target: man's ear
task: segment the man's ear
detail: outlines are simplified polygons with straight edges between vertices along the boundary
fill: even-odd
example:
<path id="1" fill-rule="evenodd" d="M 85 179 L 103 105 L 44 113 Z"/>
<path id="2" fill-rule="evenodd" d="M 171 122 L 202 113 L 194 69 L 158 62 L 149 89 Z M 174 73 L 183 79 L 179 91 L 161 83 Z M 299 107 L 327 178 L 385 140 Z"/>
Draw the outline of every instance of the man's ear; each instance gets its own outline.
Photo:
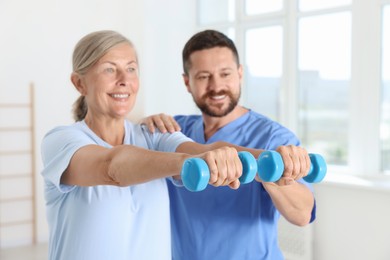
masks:
<path id="1" fill-rule="evenodd" d="M 191 93 L 190 89 L 189 80 L 189 76 L 187 74 L 183 73 L 182 75 L 184 82 L 184 83 L 186 87 L 188 92 Z"/>
<path id="2" fill-rule="evenodd" d="M 85 95 L 86 93 L 86 89 L 83 83 L 82 77 L 78 73 L 74 72 L 71 75 L 71 80 L 73 84 L 77 90 L 81 95 Z"/>
<path id="3" fill-rule="evenodd" d="M 243 67 L 241 63 L 238 68 L 238 72 L 240 83 L 242 83 L 243 73 Z"/>

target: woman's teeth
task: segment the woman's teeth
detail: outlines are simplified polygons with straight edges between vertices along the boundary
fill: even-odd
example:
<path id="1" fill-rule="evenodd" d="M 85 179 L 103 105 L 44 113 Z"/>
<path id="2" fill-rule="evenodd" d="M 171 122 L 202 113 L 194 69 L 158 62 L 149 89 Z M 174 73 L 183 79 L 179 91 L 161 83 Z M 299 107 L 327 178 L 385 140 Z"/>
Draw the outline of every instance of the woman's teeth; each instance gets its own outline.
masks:
<path id="1" fill-rule="evenodd" d="M 129 97 L 129 94 L 112 94 L 110 95 L 114 98 L 125 98 Z"/>

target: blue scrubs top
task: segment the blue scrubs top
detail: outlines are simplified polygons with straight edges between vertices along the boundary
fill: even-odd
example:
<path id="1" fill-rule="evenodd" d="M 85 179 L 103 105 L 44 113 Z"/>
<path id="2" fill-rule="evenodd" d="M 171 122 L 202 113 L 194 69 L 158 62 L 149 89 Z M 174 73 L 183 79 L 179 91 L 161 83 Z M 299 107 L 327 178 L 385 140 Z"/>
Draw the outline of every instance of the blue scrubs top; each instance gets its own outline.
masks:
<path id="1" fill-rule="evenodd" d="M 206 189 L 200 192 L 191 192 L 182 187 L 175 186 L 169 180 L 168 184 L 170 200 L 173 256 L 173 260 L 198 260 L 202 259 L 225 260 L 237 260 L 264 259 L 273 260 L 284 259 L 278 245 L 277 230 L 278 221 L 280 214 L 273 204 L 270 197 L 260 182 L 254 181 L 248 184 L 242 185 L 236 191 L 226 187 L 215 187 L 208 185 Z M 224 141 L 250 148 L 273 150 L 282 145 L 299 145 L 299 141 L 293 133 L 279 124 L 253 111 L 249 112 L 220 129 L 206 142 L 204 136 L 204 129 L 202 117 L 197 115 L 187 116 L 176 116 L 175 118 L 180 125 L 184 134 L 199 143 L 212 143 L 218 141 Z M 315 208 L 312 210 L 312 222 L 315 217 Z M 310 186 L 302 180 L 306 185 Z"/>

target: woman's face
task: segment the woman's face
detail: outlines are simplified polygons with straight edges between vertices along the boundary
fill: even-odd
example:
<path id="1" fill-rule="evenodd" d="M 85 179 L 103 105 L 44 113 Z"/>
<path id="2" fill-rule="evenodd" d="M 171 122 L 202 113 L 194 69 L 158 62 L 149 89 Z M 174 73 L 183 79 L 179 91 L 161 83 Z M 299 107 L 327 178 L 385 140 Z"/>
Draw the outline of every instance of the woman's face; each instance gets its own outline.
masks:
<path id="1" fill-rule="evenodd" d="M 134 105 L 136 100 L 136 96 L 139 88 L 138 65 L 135 50 L 127 42 L 116 46 L 110 50 L 94 65 L 87 72 L 82 79 L 84 92 L 88 106 L 88 112 L 89 116 L 100 117 L 123 118 L 130 112 Z"/>

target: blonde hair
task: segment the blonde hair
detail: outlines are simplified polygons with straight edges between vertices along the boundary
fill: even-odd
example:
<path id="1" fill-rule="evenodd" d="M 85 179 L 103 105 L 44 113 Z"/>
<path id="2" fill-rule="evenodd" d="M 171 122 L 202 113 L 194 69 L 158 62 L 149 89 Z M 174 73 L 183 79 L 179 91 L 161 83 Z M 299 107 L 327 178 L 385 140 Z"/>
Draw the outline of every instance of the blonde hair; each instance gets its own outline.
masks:
<path id="1" fill-rule="evenodd" d="M 122 35 L 117 32 L 109 30 L 104 30 L 100 31 L 93 32 L 83 37 L 76 45 L 73 54 L 72 62 L 73 64 L 73 72 L 78 74 L 83 75 L 103 56 L 112 48 L 119 44 L 123 43 L 127 43 L 135 49 L 131 41 Z M 76 121 L 80 121 L 84 119 L 87 113 L 87 104 L 84 96 L 80 96 L 76 101 L 73 106 L 73 117 Z"/>

